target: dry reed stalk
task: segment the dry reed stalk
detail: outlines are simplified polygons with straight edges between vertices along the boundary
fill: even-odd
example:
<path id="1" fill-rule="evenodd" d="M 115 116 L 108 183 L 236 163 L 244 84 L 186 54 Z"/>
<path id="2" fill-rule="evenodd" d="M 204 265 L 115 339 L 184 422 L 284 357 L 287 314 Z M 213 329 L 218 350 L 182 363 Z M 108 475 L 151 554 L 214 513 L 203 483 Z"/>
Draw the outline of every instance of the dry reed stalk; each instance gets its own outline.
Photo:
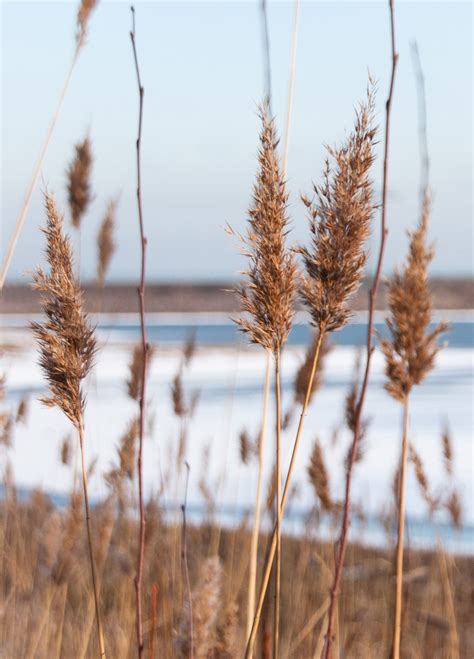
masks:
<path id="1" fill-rule="evenodd" d="M 322 343 L 327 332 L 335 331 L 346 323 L 350 315 L 347 305 L 347 299 L 359 286 L 362 276 L 362 270 L 367 258 L 364 245 L 369 233 L 370 221 L 373 211 L 372 186 L 369 174 L 373 159 L 373 146 L 376 130 L 372 127 L 373 105 L 373 94 L 369 88 L 366 104 L 361 105 L 356 114 L 355 128 L 341 147 L 328 150 L 334 164 L 327 160 L 323 175 L 324 185 L 314 187 L 315 201 L 302 197 L 308 210 L 312 237 L 312 249 L 300 248 L 306 271 L 301 281 L 301 296 L 311 315 L 312 323 L 318 330 L 318 338 L 304 402 L 297 430 L 283 495 L 279 500 L 282 513 L 284 508 L 308 404 L 312 394 L 314 380 Z M 263 577 L 259 600 L 245 657 L 251 657 L 274 556 L 276 543 L 275 530 Z"/>
<path id="2" fill-rule="evenodd" d="M 438 540 L 437 554 L 442 585 L 449 624 L 449 630 L 451 642 L 450 653 L 450 659 L 459 659 L 460 655 L 459 638 L 457 628 L 456 615 L 451 582 L 448 565 L 445 552 L 440 540 Z"/>
<path id="3" fill-rule="evenodd" d="M 136 160 L 137 182 L 136 190 L 139 226 L 141 250 L 141 263 L 140 282 L 138 290 L 140 313 L 142 363 L 139 408 L 140 426 L 138 456 L 137 461 L 138 484 L 140 519 L 138 556 L 137 561 L 137 570 L 135 579 L 137 616 L 136 620 L 138 655 L 142 659 L 144 650 L 142 600 L 142 585 L 144 566 L 146 520 L 143 486 L 143 468 L 142 464 L 145 429 L 146 401 L 146 388 L 149 353 L 149 345 L 147 339 L 145 316 L 145 295 L 146 255 L 147 241 L 145 235 L 142 207 L 141 184 L 141 149 L 143 110 L 144 88 L 142 84 L 140 73 L 136 46 L 135 13 L 133 5 L 131 9 L 132 17 L 132 28 L 130 33 L 139 97 L 138 132 L 136 143 Z"/>
<path id="4" fill-rule="evenodd" d="M 297 44 L 299 20 L 299 12 L 300 4 L 299 0 L 294 0 L 294 12 L 290 61 L 288 84 L 287 109 L 284 136 L 283 150 L 282 167 L 285 178 L 287 174 L 287 168 L 289 148 L 289 136 L 293 104 L 294 90 L 294 82 L 296 67 Z"/>
<path id="5" fill-rule="evenodd" d="M 240 329 L 248 334 L 250 341 L 273 353 L 275 376 L 276 430 L 276 498 L 277 522 L 277 552 L 274 639 L 274 646 L 278 646 L 281 557 L 281 515 L 279 503 L 281 499 L 281 407 L 280 374 L 281 352 L 292 325 L 296 287 L 296 267 L 294 255 L 286 248 L 285 241 L 289 222 L 286 213 L 288 198 L 277 151 L 278 142 L 274 122 L 269 116 L 268 102 L 263 104 L 261 111 L 262 128 L 260 136 L 259 170 L 254 188 L 253 205 L 249 212 L 249 229 L 244 241 L 245 253 L 249 260 L 249 268 L 245 273 L 248 279 L 248 284 L 237 289 L 243 311 L 250 317 L 238 318 Z"/>
<path id="6" fill-rule="evenodd" d="M 29 185 L 27 189 L 23 203 L 18 215 L 16 221 L 2 264 L 0 272 L 0 292 L 2 291 L 15 249 L 23 227 L 32 196 L 34 192 L 45 157 L 49 147 L 56 124 L 58 120 L 69 85 L 80 54 L 85 44 L 90 16 L 99 0 L 81 0 L 78 10 L 76 22 L 77 22 L 76 43 L 72 59 L 54 112 L 52 117 L 45 141 L 42 148 L 38 159 L 35 165 Z"/>
<path id="7" fill-rule="evenodd" d="M 254 518 L 252 530 L 250 550 L 247 613 L 246 640 L 248 639 L 251 631 L 252 623 L 254 617 L 257 570 L 258 543 L 260 528 L 261 504 L 264 464 L 264 456 L 266 432 L 266 426 L 268 414 L 269 389 L 271 361 L 271 352 L 267 351 L 265 378 L 263 394 L 262 426 L 259 438 L 258 447 L 258 466 L 257 485 L 255 499 Z"/>
<path id="8" fill-rule="evenodd" d="M 104 286 L 106 275 L 113 255 L 116 249 L 116 244 L 114 238 L 114 233 L 116 221 L 116 212 L 118 201 L 117 199 L 112 199 L 107 206 L 106 212 L 100 227 L 97 237 L 97 248 L 98 252 L 97 269 L 97 281 L 100 287 Z"/>
<path id="9" fill-rule="evenodd" d="M 260 501 L 262 485 L 264 440 L 266 429 L 270 381 L 269 374 L 271 354 L 268 350 L 266 372 L 263 396 L 263 406 L 262 429 L 259 444 L 259 463 L 257 480 L 256 501 L 253 529 L 251 540 L 248 595 L 247 612 L 247 638 L 250 633 L 254 612 L 256 584 L 256 570 L 258 547 L 258 539 L 260 524 Z M 288 99 L 282 165 L 283 176 L 286 178 L 289 148 L 289 132 L 290 128 L 294 86 L 294 77 L 296 62 L 296 51 L 298 27 L 299 0 L 296 0 L 292 40 L 290 70 L 288 88 Z M 267 8 L 266 1 L 262 0 L 263 49 L 265 55 L 266 89 L 266 96 L 271 112 L 271 77 L 270 54 Z"/>
<path id="10" fill-rule="evenodd" d="M 449 328 L 445 323 L 440 323 L 434 329 L 428 330 L 432 317 L 432 301 L 428 284 L 427 268 L 434 255 L 433 247 L 427 245 L 427 233 L 430 208 L 429 196 L 426 194 L 418 227 L 410 235 L 409 253 L 403 270 L 395 272 L 388 284 L 388 303 L 390 315 L 387 320 L 389 338 L 381 338 L 380 343 L 386 362 L 386 373 L 388 380 L 385 386 L 390 395 L 403 405 L 403 428 L 398 511 L 398 531 L 396 557 L 396 582 L 392 659 L 400 659 L 402 601 L 403 559 L 403 535 L 405 520 L 405 477 L 408 448 L 408 408 L 410 394 L 413 386 L 420 384 L 433 367 L 436 355 L 440 348 L 438 341 L 438 336 Z"/>
<path id="11" fill-rule="evenodd" d="M 363 380 L 361 385 L 354 428 L 352 446 L 346 468 L 346 481 L 343 512 L 337 552 L 334 581 L 331 590 L 331 601 L 328 616 L 328 624 L 323 655 L 323 659 L 330 659 L 333 639 L 333 630 L 347 545 L 349 527 L 351 487 L 353 470 L 356 459 L 359 454 L 359 441 L 363 427 L 362 416 L 369 379 L 371 362 L 374 349 L 373 342 L 375 303 L 380 283 L 384 256 L 386 239 L 388 232 L 386 224 L 388 177 L 388 159 L 390 139 L 390 122 L 398 54 L 396 53 L 395 38 L 394 0 L 388 0 L 390 19 L 391 47 L 391 72 L 388 97 L 386 103 L 383 172 L 381 218 L 381 233 L 375 274 L 369 294 L 369 305 L 366 360 Z"/>
<path id="12" fill-rule="evenodd" d="M 251 659 L 258 629 L 262 615 L 262 611 L 269 582 L 276 549 L 276 526 L 273 533 L 267 559 L 262 577 L 262 581 L 250 635 L 248 639 L 245 654 L 245 659 Z M 288 471 L 283 490 L 280 506 L 282 515 L 283 515 L 289 492 L 291 476 L 294 469 L 295 462 L 308 405 L 311 394 L 312 385 L 318 361 L 319 353 L 323 337 L 320 335 L 315 353 L 312 371 L 310 375 L 306 397 L 303 404 L 289 465 Z"/>
<path id="13" fill-rule="evenodd" d="M 83 310 L 82 294 L 73 273 L 73 263 L 70 242 L 63 232 L 63 219 L 60 215 L 53 197 L 46 192 L 45 201 L 47 224 L 44 230 L 47 239 L 46 258 L 50 269 L 48 275 L 39 267 L 34 275 L 34 288 L 41 293 L 41 304 L 47 320 L 43 323 L 32 323 L 31 326 L 39 347 L 41 367 L 49 386 L 49 396 L 41 398 L 44 405 L 59 407 L 77 430 L 80 444 L 83 489 L 90 563 L 100 652 L 100 657 L 106 657 L 100 610 L 93 546 L 84 444 L 84 419 L 85 397 L 82 387 L 83 380 L 91 370 L 96 350 L 94 330 Z"/>

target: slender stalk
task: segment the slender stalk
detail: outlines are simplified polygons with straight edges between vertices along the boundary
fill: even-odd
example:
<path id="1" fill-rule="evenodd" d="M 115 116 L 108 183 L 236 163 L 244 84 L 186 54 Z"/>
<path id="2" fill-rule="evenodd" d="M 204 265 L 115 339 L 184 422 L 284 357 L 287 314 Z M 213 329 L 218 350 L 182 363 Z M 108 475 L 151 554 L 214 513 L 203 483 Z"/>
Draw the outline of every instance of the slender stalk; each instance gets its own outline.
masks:
<path id="1" fill-rule="evenodd" d="M 347 467 L 345 493 L 341 530 L 337 545 L 335 574 L 331 592 L 331 600 L 328 615 L 328 623 L 325 642 L 322 655 L 323 659 L 330 659 L 335 617 L 342 576 L 349 529 L 351 486 L 353 471 L 358 449 L 361 430 L 361 423 L 368 385 L 371 361 L 374 350 L 373 337 L 375 306 L 382 270 L 386 239 L 388 232 L 386 224 L 387 195 L 388 183 L 388 161 L 390 138 L 390 122 L 393 94 L 398 57 L 395 46 L 395 32 L 393 0 L 389 0 L 391 40 L 392 66 L 388 98 L 386 104 L 383 175 L 383 182 L 381 216 L 381 232 L 376 272 L 369 294 L 369 315 L 368 319 L 366 364 L 357 409 L 353 439 L 349 462 Z"/>
<path id="2" fill-rule="evenodd" d="M 85 462 L 84 437 L 84 426 L 81 418 L 78 429 L 81 457 L 83 491 L 86 517 L 86 521 L 89 555 L 93 589 L 96 619 L 99 644 L 100 657 L 106 657 L 104 638 L 99 603 L 99 598 L 97 582 L 96 571 L 93 549 L 92 528 L 91 523 L 90 506 L 88 493 L 87 470 Z"/>
<path id="3" fill-rule="evenodd" d="M 140 516 L 139 535 L 139 546 L 136 577 L 135 578 L 137 617 L 136 623 L 138 651 L 139 659 L 143 656 L 144 647 L 142 614 L 142 585 L 144 566 L 146 518 L 143 488 L 143 449 L 145 430 L 146 398 L 146 389 L 149 347 L 147 337 L 145 318 L 145 285 L 147 240 L 144 231 L 141 190 L 141 147 L 144 89 L 141 80 L 136 47 L 135 18 L 135 11 L 132 5 L 132 29 L 130 33 L 134 59 L 139 96 L 138 136 L 136 142 L 136 155 L 137 187 L 136 191 L 141 248 L 141 267 L 140 282 L 138 290 L 142 348 L 143 352 L 143 363 L 141 383 L 141 393 L 139 403 L 140 424 L 138 458 L 138 483 Z"/>
<path id="4" fill-rule="evenodd" d="M 275 392 L 276 414 L 276 486 L 275 490 L 276 504 L 276 530 L 277 534 L 276 543 L 275 589 L 274 616 L 273 645 L 273 655 L 274 659 L 279 658 L 279 640 L 280 606 L 281 574 L 281 533 L 282 511 L 280 503 L 281 499 L 281 399 L 280 372 L 281 352 L 279 348 L 275 355 Z"/>
<path id="5" fill-rule="evenodd" d="M 450 651 L 451 653 L 451 659 L 459 659 L 460 655 L 459 648 L 459 636 L 457 631 L 456 616 L 451 583 L 445 551 L 439 538 L 438 541 L 438 552 L 437 550 L 440 571 L 442 584 L 445 597 L 445 603 L 449 624 L 451 643 Z"/>
<path id="6" fill-rule="evenodd" d="M 269 32 L 268 25 L 267 4 L 266 0 L 261 0 L 262 24 L 262 37 L 264 57 L 264 76 L 265 96 L 268 102 L 270 110 L 270 116 L 271 114 L 271 99 L 272 95 L 271 91 L 272 87 L 271 72 L 270 47 Z"/>
<path id="7" fill-rule="evenodd" d="M 399 498 L 397 548 L 396 549 L 396 574 L 395 597 L 395 610 L 392 659 L 400 659 L 401 618 L 402 610 L 403 563 L 404 541 L 405 513 L 405 490 L 406 468 L 408 448 L 409 400 L 409 399 L 407 395 L 403 404 L 403 427 L 402 448 L 400 466 Z"/>
<path id="8" fill-rule="evenodd" d="M 283 515 L 288 494 L 291 478 L 293 472 L 307 409 L 311 396 L 313 382 L 318 363 L 321 345 L 325 334 L 325 328 L 321 326 L 316 348 L 311 372 L 296 434 L 289 466 L 283 490 L 280 507 L 282 516 Z M 245 659 L 251 658 L 261 617 L 263 605 L 265 599 L 276 550 L 277 538 L 277 529 L 275 525 L 273 532 L 271 544 L 269 550 L 267 562 L 263 573 L 261 589 L 249 639 L 248 640 L 245 655 Z"/>
<path id="9" fill-rule="evenodd" d="M 294 89 L 294 82 L 296 66 L 297 42 L 299 18 L 299 0 L 295 0 L 294 9 L 294 16 L 292 36 L 291 52 L 289 73 L 287 109 L 284 139 L 283 155 L 282 164 L 283 174 L 286 178 L 287 173 L 287 169 L 289 145 L 289 135 L 293 103 Z"/>
<path id="10" fill-rule="evenodd" d="M 258 542 L 259 538 L 261 501 L 261 497 L 263 481 L 263 470 L 266 430 L 270 384 L 270 369 L 272 356 L 270 351 L 267 351 L 267 359 L 263 397 L 262 424 L 259 440 L 258 469 L 257 484 L 255 503 L 255 510 L 251 541 L 250 553 L 247 619 L 246 640 L 250 635 L 254 616 L 257 570 Z"/>
<path id="11" fill-rule="evenodd" d="M 189 623 L 190 645 L 189 659 L 194 659 L 194 641 L 193 618 L 193 612 L 191 588 L 188 565 L 187 548 L 187 539 L 186 512 L 188 489 L 190 469 L 189 463 L 185 462 L 186 472 L 186 478 L 184 504 L 181 507 L 183 523 L 182 528 L 182 546 L 181 555 L 183 571 L 185 579 L 189 610 Z"/>
<path id="12" fill-rule="evenodd" d="M 14 229 L 4 257 L 0 273 L 0 292 L 2 291 L 15 249 L 24 224 L 32 196 L 34 192 L 45 157 L 50 144 L 55 127 L 60 115 L 63 104 L 82 46 L 82 41 L 76 48 L 59 97 L 57 105 L 51 120 L 45 140 L 38 159 L 33 170 L 32 177 L 29 185 L 21 208 L 17 217 Z"/>

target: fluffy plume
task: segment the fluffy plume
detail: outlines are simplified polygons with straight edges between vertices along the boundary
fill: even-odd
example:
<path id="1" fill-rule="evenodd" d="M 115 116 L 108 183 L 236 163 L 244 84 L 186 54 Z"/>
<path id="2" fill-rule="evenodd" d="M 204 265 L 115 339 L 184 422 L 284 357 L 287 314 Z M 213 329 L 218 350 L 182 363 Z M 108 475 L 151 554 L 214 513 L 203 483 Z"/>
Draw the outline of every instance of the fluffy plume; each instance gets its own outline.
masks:
<path id="1" fill-rule="evenodd" d="M 431 495 L 429 483 L 423 463 L 421 458 L 414 446 L 410 442 L 409 447 L 409 457 L 414 467 L 415 475 L 422 497 L 426 504 L 427 504 L 430 516 L 434 514 L 439 502 Z"/>
<path id="2" fill-rule="evenodd" d="M 215 656 L 221 659 L 233 659 L 239 655 L 239 631 L 238 608 L 237 604 L 232 601 L 225 607 L 223 619 L 218 626 L 217 633 L 217 642 L 214 648 Z"/>
<path id="3" fill-rule="evenodd" d="M 285 342 L 292 325 L 296 287 L 296 264 L 293 254 L 285 247 L 285 240 L 288 229 L 288 221 L 286 210 L 288 197 L 277 151 L 278 143 L 274 121 L 268 115 L 268 106 L 264 105 L 261 111 L 262 128 L 260 136 L 259 169 L 253 195 L 253 204 L 249 212 L 249 227 L 247 236 L 244 240 L 245 254 L 249 260 L 248 270 L 244 273 L 249 281 L 237 291 L 243 310 L 251 318 L 240 318 L 237 322 L 241 329 L 249 335 L 251 341 L 277 353 Z"/>
<path id="4" fill-rule="evenodd" d="M 87 34 L 88 23 L 91 15 L 98 3 L 98 0 L 81 0 L 78 10 L 77 19 L 77 25 L 76 40 L 77 48 L 80 48 L 84 44 Z"/>
<path id="5" fill-rule="evenodd" d="M 49 396 L 41 399 L 48 406 L 57 405 L 78 429 L 84 410 L 85 399 L 82 389 L 82 382 L 91 370 L 96 350 L 94 330 L 83 310 L 82 294 L 73 272 L 72 252 L 70 243 L 63 231 L 63 217 L 59 214 L 54 198 L 46 192 L 45 201 L 47 224 L 43 230 L 47 238 L 46 259 L 49 265 L 48 275 L 39 267 L 35 274 L 33 287 L 41 293 L 41 303 L 46 319 L 44 323 L 32 323 L 31 327 L 39 346 L 41 367 L 49 386 Z"/>
<path id="6" fill-rule="evenodd" d="M 60 454 L 60 458 L 62 465 L 66 466 L 70 465 L 71 460 L 72 446 L 72 438 L 70 434 L 67 434 L 64 438 L 61 444 Z"/>
<path id="7" fill-rule="evenodd" d="M 369 174 L 374 158 L 373 150 L 376 131 L 372 124 L 374 109 L 373 89 L 369 88 L 366 102 L 357 110 L 355 128 L 340 148 L 328 148 L 329 157 L 326 161 L 322 185 L 314 187 L 314 198 L 301 197 L 308 210 L 312 240 L 311 249 L 300 248 L 305 268 L 301 284 L 301 296 L 311 315 L 313 324 L 321 330 L 332 331 L 342 327 L 350 317 L 346 303 L 347 299 L 359 287 L 367 257 L 364 245 L 369 235 L 370 223 L 374 208 L 372 184 Z"/>
<path id="8" fill-rule="evenodd" d="M 380 338 L 381 347 L 386 359 L 387 391 L 396 399 L 403 402 L 413 386 L 420 384 L 427 374 L 434 366 L 435 357 L 440 348 L 437 341 L 440 334 L 449 329 L 446 323 L 439 323 L 432 331 L 427 331 L 432 318 L 432 301 L 428 283 L 427 267 L 434 255 L 433 248 L 426 243 L 430 205 L 429 196 L 425 195 L 422 213 L 418 227 L 410 235 L 409 253 L 404 268 L 400 271 L 396 271 L 388 283 L 388 300 L 390 315 L 387 321 L 390 338 Z"/>
<path id="9" fill-rule="evenodd" d="M 457 491 L 453 490 L 447 500 L 445 506 L 448 513 L 455 528 L 459 529 L 462 528 L 462 505 L 460 497 Z"/>
<path id="10" fill-rule="evenodd" d="M 295 401 L 302 405 L 305 399 L 317 347 L 319 336 L 317 331 L 307 349 L 304 360 L 298 370 L 296 376 L 294 386 Z M 332 347 L 325 337 L 323 338 L 320 349 L 319 356 L 311 390 L 310 397 L 312 397 L 321 386 L 323 381 L 324 365 L 326 357 L 332 349 Z"/>
<path id="11" fill-rule="evenodd" d="M 442 432 L 441 437 L 443 454 L 445 470 L 448 476 L 452 476 L 453 472 L 453 461 L 452 442 L 450 433 L 449 426 L 446 424 Z"/>
<path id="12" fill-rule="evenodd" d="M 317 439 L 314 443 L 308 467 L 308 473 L 309 479 L 320 502 L 322 507 L 326 512 L 330 512 L 333 508 L 333 504 L 330 493 L 329 480 L 328 472 L 325 464 L 323 452 L 319 441 Z"/>
<path id="13" fill-rule="evenodd" d="M 242 464 L 247 465 L 250 461 L 253 450 L 253 444 L 248 432 L 245 428 L 240 432 L 239 437 L 240 457 Z"/>
<path id="14" fill-rule="evenodd" d="M 136 443 L 139 433 L 139 418 L 134 418 L 128 425 L 126 430 L 121 439 L 119 449 L 118 451 L 120 463 L 120 470 L 129 480 L 133 480 L 133 476 L 135 468 L 135 449 Z"/>
<path id="15" fill-rule="evenodd" d="M 109 267 L 111 259 L 115 251 L 116 247 L 113 236 L 115 224 L 115 220 L 117 204 L 117 200 L 111 200 L 109 203 L 97 237 L 98 260 L 97 267 L 97 280 L 100 286 L 104 286 L 105 277 Z"/>
<path id="16" fill-rule="evenodd" d="M 141 397 L 142 387 L 142 374 L 144 366 L 144 361 L 143 348 L 141 343 L 137 343 L 133 348 L 131 359 L 129 365 L 129 376 L 127 380 L 127 392 L 129 397 L 133 400 L 139 402 Z M 150 365 L 156 349 L 152 346 L 148 346 L 148 365 Z"/>
<path id="17" fill-rule="evenodd" d="M 84 141 L 75 145 L 75 155 L 67 171 L 68 185 L 67 183 L 69 205 L 71 214 L 71 220 L 74 227 L 79 228 L 83 217 L 91 201 L 91 192 L 90 179 L 92 164 L 92 154 L 90 138 L 87 136 Z"/>
<path id="18" fill-rule="evenodd" d="M 220 602 L 222 575 L 222 569 L 219 558 L 213 557 L 207 559 L 202 565 L 199 583 L 192 595 L 193 629 L 194 658 L 199 659 L 206 659 L 215 642 L 216 632 L 216 625 Z M 189 607 L 186 607 L 184 620 L 181 629 L 179 640 L 179 657 L 188 657 L 191 645 L 190 632 Z"/>

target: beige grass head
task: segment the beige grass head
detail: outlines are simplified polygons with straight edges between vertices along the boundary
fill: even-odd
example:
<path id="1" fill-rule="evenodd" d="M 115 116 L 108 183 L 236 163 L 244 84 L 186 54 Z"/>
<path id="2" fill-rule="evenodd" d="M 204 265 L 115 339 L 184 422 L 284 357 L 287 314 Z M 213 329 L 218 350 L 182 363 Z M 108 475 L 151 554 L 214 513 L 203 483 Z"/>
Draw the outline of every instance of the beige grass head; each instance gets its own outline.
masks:
<path id="1" fill-rule="evenodd" d="M 264 103 L 260 114 L 262 125 L 260 136 L 260 148 L 258 156 L 259 168 L 253 194 L 253 203 L 249 213 L 249 225 L 247 235 L 244 241 L 245 254 L 248 258 L 249 265 L 246 272 L 247 282 L 237 290 L 243 311 L 250 317 L 240 318 L 237 322 L 241 329 L 247 333 L 251 341 L 275 352 L 279 351 L 285 342 L 291 328 L 294 314 L 294 303 L 296 288 L 296 266 L 294 255 L 287 248 L 285 243 L 289 225 L 287 214 L 288 197 L 278 155 L 278 143 L 274 121 L 269 115 L 268 105 Z"/>
<path id="2" fill-rule="evenodd" d="M 85 397 L 82 388 L 83 381 L 92 367 L 96 350 L 96 342 L 93 328 L 83 308 L 82 293 L 74 274 L 71 244 L 63 231 L 63 219 L 58 210 L 53 196 L 46 191 L 45 204 L 47 223 L 43 231 L 46 237 L 46 260 L 49 266 L 48 274 L 40 266 L 34 275 L 33 287 L 41 293 L 41 305 L 46 318 L 44 322 L 31 324 L 40 351 L 40 364 L 49 386 L 49 395 L 41 399 L 48 406 L 58 405 L 76 427 L 80 425 L 84 409 Z"/>
<path id="3" fill-rule="evenodd" d="M 440 323 L 434 329 L 428 330 L 432 317 L 432 299 L 428 282 L 428 266 L 434 255 L 434 248 L 427 244 L 427 233 L 430 210 L 430 201 L 428 193 L 424 200 L 422 214 L 417 228 L 409 234 L 410 238 L 409 252 L 404 266 L 401 271 L 396 270 L 388 282 L 388 304 L 390 313 L 387 322 L 390 338 L 380 338 L 381 347 L 386 359 L 387 391 L 396 399 L 403 402 L 414 385 L 420 384 L 434 365 L 435 358 L 440 348 L 438 341 L 439 335 L 448 329 L 447 323 Z"/>
<path id="4" fill-rule="evenodd" d="M 92 198 L 90 180 L 92 165 L 92 147 L 90 138 L 87 136 L 83 141 L 75 145 L 75 153 L 67 171 L 67 183 L 68 197 L 71 215 L 71 222 L 75 228 L 79 228 L 83 217 L 88 208 Z"/>
<path id="5" fill-rule="evenodd" d="M 370 230 L 370 223 L 374 208 L 373 192 L 370 172 L 374 159 L 374 147 L 376 130 L 373 126 L 374 102 L 373 86 L 370 82 L 366 101 L 357 109 L 354 129 L 341 146 L 336 148 L 329 148 L 321 185 L 315 186 L 313 200 L 303 195 L 302 199 L 308 210 L 312 240 L 310 248 L 300 248 L 305 269 L 300 288 L 301 296 L 311 315 L 313 324 L 321 330 L 332 331 L 342 327 L 350 316 L 346 300 L 359 287 L 367 257 L 365 246 Z"/>
<path id="6" fill-rule="evenodd" d="M 116 249 L 114 234 L 116 219 L 117 200 L 113 199 L 108 203 L 105 215 L 102 222 L 98 233 L 97 240 L 98 259 L 97 264 L 97 281 L 100 286 L 104 285 L 106 275 L 113 255 Z"/>

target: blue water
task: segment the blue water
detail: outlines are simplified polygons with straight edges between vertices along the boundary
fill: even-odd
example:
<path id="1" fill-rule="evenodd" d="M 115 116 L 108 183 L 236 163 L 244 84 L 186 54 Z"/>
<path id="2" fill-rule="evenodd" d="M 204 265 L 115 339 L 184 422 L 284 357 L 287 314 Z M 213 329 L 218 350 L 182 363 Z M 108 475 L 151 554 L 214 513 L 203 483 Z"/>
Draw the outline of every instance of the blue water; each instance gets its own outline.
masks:
<path id="1" fill-rule="evenodd" d="M 219 324 L 192 322 L 184 324 L 180 324 L 163 321 L 156 321 L 147 324 L 149 342 L 159 344 L 179 344 L 185 342 L 190 336 L 194 336 L 198 345 L 227 345 L 246 344 L 249 340 L 230 319 L 228 323 Z M 450 325 L 450 330 L 440 337 L 440 341 L 447 341 L 450 347 L 463 348 L 474 348 L 474 322 L 455 322 Z M 367 325 L 359 322 L 351 322 L 340 330 L 332 333 L 330 339 L 336 345 L 349 346 L 365 346 L 367 338 Z M 138 338 L 140 326 L 127 324 L 100 324 L 99 329 L 104 336 L 112 332 L 123 335 L 122 339 Z M 294 325 L 288 340 L 288 345 L 307 345 L 311 338 L 313 329 L 307 324 L 298 324 Z M 382 335 L 387 335 L 386 323 L 375 323 L 375 330 Z M 120 340 L 120 336 L 114 337 Z"/>

